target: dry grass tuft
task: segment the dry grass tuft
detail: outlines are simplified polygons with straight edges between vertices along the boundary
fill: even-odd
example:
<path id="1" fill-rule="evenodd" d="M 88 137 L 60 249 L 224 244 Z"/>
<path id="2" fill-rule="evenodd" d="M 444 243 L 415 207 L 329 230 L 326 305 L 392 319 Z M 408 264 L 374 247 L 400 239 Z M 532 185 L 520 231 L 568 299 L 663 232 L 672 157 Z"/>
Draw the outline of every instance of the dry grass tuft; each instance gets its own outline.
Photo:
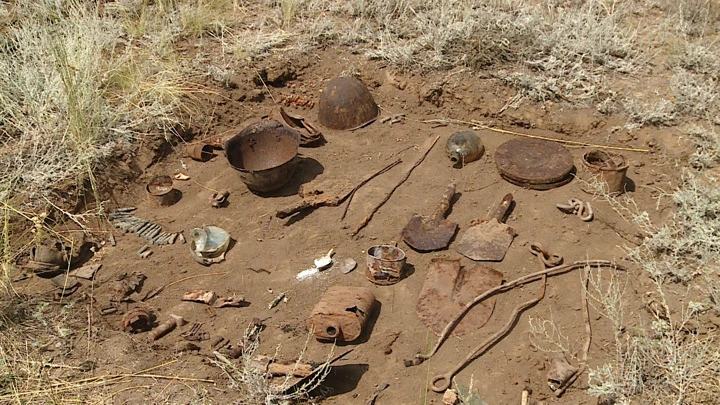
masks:
<path id="1" fill-rule="evenodd" d="M 216 360 L 211 361 L 219 367 L 229 379 L 232 387 L 238 391 L 238 404 L 245 405 L 275 405 L 307 400 L 312 392 L 319 388 L 330 372 L 330 360 L 333 355 L 334 347 L 329 353 L 327 361 L 319 366 L 321 371 L 294 389 L 290 390 L 294 383 L 291 376 L 287 376 L 278 383 L 267 377 L 262 370 L 257 367 L 256 362 L 260 341 L 257 335 L 250 337 L 247 330 L 243 344 L 244 350 L 238 365 L 216 352 Z M 301 363 L 308 344 L 313 336 L 309 332 L 304 348 L 299 355 L 296 365 Z M 280 348 L 278 346 L 275 354 L 275 358 Z"/>
<path id="2" fill-rule="evenodd" d="M 80 383 L 74 385 L 68 381 L 70 375 L 81 374 L 82 365 L 71 365 L 64 362 L 65 354 L 72 350 L 74 338 L 86 328 L 78 318 L 77 309 L 73 303 L 62 305 L 52 305 L 42 301 L 23 296 L 17 296 L 10 300 L 4 298 L 0 303 L 0 404 L 81 404 L 87 401 L 91 392 Z"/>
<path id="3" fill-rule="evenodd" d="M 720 376 L 720 370 L 717 366 L 720 356 L 716 346 L 720 341 L 720 335 L 716 331 L 700 334 L 691 326 L 694 319 L 692 311 L 682 311 L 678 319 L 668 315 L 670 311 L 664 297 L 662 284 L 658 282 L 659 310 L 650 326 L 649 330 L 636 330 L 623 336 L 616 336 L 616 359 L 590 371 L 590 385 L 589 392 L 594 395 L 614 399 L 616 404 L 630 404 L 634 401 L 650 404 L 710 404 L 715 403 L 720 391 L 717 381 Z"/>
<path id="4" fill-rule="evenodd" d="M 642 266 L 654 279 L 668 279 L 674 281 L 688 282 L 700 275 L 715 271 L 715 265 L 720 257 L 720 235 L 717 231 L 720 227 L 720 189 L 717 184 L 717 180 L 712 177 L 685 171 L 683 175 L 682 184 L 671 196 L 677 208 L 674 218 L 666 224 L 657 227 L 654 233 L 639 247 L 630 251 L 630 257 Z"/>
<path id="5" fill-rule="evenodd" d="M 26 202 L 33 202 L 66 183 L 80 184 L 94 174 L 104 161 L 130 149 L 135 140 L 153 132 L 166 133 L 180 121 L 177 115 L 191 86 L 167 56 L 167 50 L 139 47 L 123 39 L 124 27 L 119 19 L 101 16 L 80 2 L 36 2 L 27 0 L 14 2 L 13 12 L 18 17 L 5 25 L 6 39 L 0 52 L 0 98 L 2 105 L 0 112 L 0 130 L 6 138 L 0 153 L 0 201 L 10 201 L 21 188 Z"/>

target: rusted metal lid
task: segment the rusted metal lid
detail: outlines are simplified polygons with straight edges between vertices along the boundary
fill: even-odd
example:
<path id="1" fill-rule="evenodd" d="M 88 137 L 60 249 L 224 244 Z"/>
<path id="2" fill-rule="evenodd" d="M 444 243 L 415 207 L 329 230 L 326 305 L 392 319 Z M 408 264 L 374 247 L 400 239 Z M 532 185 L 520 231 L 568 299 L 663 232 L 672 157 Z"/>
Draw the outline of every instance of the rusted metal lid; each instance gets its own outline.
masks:
<path id="1" fill-rule="evenodd" d="M 564 185 L 572 180 L 572 174 L 575 170 L 572 156 L 566 148 L 556 143 L 535 139 L 513 139 L 501 145 L 497 150 L 495 156 L 497 167 L 502 177 L 509 182 L 529 189 L 544 190 Z"/>

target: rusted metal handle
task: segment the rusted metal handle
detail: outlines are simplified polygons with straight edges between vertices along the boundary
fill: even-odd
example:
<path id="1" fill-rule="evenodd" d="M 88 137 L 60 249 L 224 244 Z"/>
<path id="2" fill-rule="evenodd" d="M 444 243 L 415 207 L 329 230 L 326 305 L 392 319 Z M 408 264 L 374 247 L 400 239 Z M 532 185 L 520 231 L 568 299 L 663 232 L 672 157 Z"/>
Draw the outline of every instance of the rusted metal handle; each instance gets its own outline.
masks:
<path id="1" fill-rule="evenodd" d="M 452 378 L 456 372 L 454 371 L 441 375 L 434 376 L 431 382 L 430 387 L 434 392 L 442 393 L 448 389 L 449 389 L 452 381 Z"/>
<path id="2" fill-rule="evenodd" d="M 443 219 L 447 211 L 449 210 L 452 199 L 454 197 L 456 189 L 456 184 L 452 183 L 448 185 L 442 197 L 442 200 L 436 208 L 431 218 L 431 222 L 437 222 Z"/>
<path id="3" fill-rule="evenodd" d="M 504 196 L 504 197 L 500 205 L 489 219 L 495 218 L 500 223 L 505 222 L 506 216 L 512 204 L 513 198 L 513 194 L 509 193 Z"/>
<path id="4" fill-rule="evenodd" d="M 307 201 L 303 201 L 299 203 L 292 206 L 287 207 L 276 212 L 276 217 L 282 219 L 286 218 L 305 209 L 313 207 L 313 205 Z"/>

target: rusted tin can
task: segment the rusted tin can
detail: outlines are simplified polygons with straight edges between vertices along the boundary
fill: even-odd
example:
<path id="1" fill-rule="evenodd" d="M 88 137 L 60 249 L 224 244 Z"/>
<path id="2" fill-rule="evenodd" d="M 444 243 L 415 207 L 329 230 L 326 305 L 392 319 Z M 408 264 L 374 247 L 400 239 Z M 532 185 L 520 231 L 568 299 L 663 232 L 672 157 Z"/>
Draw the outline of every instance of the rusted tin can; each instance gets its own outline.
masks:
<path id="1" fill-rule="evenodd" d="M 395 284 L 403 278 L 406 258 L 404 251 L 392 245 L 377 245 L 368 249 L 366 257 L 367 266 L 366 273 L 366 277 L 372 282 L 379 285 L 388 285 Z"/>
<path id="2" fill-rule="evenodd" d="M 315 338 L 319 340 L 349 342 L 358 338 L 361 334 L 371 313 L 376 300 L 374 295 L 368 288 L 335 286 L 329 288 L 315 307 L 307 321 L 307 326 L 312 332 Z"/>
<path id="3" fill-rule="evenodd" d="M 150 180 L 146 187 L 150 204 L 156 206 L 169 206 L 175 204 L 179 199 L 180 191 L 173 188 L 173 179 L 169 176 L 156 176 Z"/>
<path id="4" fill-rule="evenodd" d="M 210 160 L 214 156 L 213 149 L 213 145 L 197 143 L 196 144 L 192 144 L 187 147 L 188 156 L 197 161 L 206 162 Z"/>
<path id="5" fill-rule="evenodd" d="M 583 155 L 583 164 L 590 174 L 597 177 L 599 181 L 607 183 L 607 191 L 609 195 L 619 195 L 625 191 L 626 181 L 626 175 L 629 165 L 623 155 L 607 152 L 600 150 L 593 150 Z"/>

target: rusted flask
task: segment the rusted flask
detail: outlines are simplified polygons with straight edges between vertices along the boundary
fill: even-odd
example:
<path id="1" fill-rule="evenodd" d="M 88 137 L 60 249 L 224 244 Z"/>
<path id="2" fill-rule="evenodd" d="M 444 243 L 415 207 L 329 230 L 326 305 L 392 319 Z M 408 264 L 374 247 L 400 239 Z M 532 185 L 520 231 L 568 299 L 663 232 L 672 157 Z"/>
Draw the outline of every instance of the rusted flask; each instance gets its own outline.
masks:
<path id="1" fill-rule="evenodd" d="M 455 166 L 461 167 L 465 164 L 478 159 L 482 156 L 485 150 L 484 145 L 475 132 L 469 131 L 462 131 L 454 134 L 448 139 L 446 146 L 446 152 Z"/>
<path id="2" fill-rule="evenodd" d="M 355 340 L 360 336 L 365 325 L 372 312 L 375 302 L 375 297 L 370 289 L 362 287 L 353 287 L 335 286 L 329 288 L 313 310 L 307 321 L 307 326 L 317 339 L 327 341 L 334 340 L 348 342 Z"/>

